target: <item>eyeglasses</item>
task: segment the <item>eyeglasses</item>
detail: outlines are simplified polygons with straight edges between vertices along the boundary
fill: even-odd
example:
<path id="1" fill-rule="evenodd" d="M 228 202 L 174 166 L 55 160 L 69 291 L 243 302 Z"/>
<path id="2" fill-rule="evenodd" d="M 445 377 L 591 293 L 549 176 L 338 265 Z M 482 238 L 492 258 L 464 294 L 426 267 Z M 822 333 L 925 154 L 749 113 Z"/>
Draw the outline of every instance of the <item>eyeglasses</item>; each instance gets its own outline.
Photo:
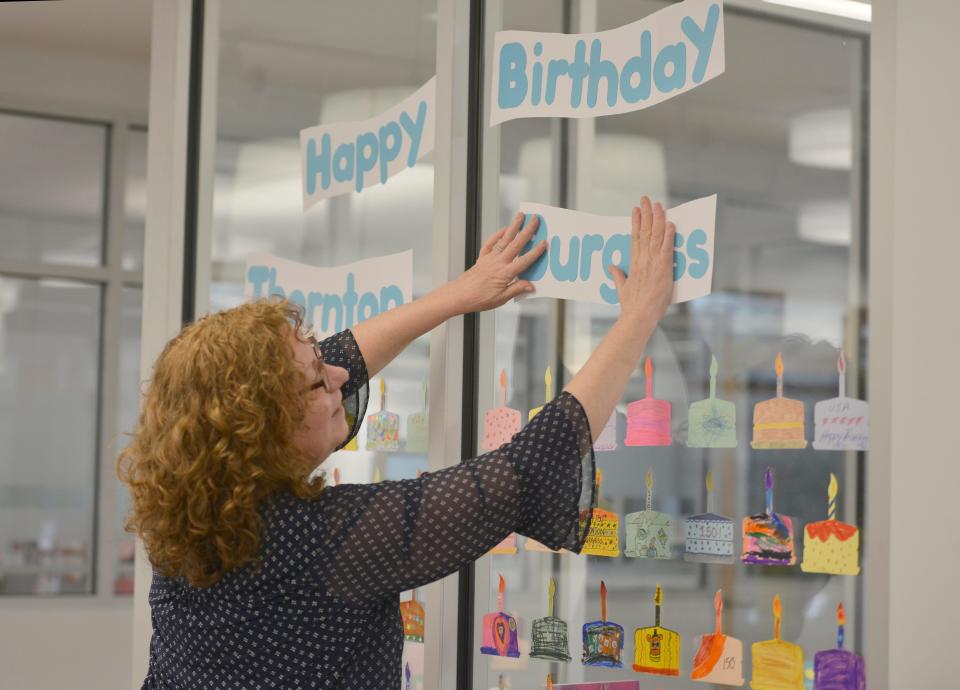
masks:
<path id="1" fill-rule="evenodd" d="M 310 385 L 310 391 L 323 387 L 328 393 L 331 389 L 323 355 L 319 342 L 311 334 L 308 338 L 318 362 L 317 369 L 319 377 L 317 381 Z"/>

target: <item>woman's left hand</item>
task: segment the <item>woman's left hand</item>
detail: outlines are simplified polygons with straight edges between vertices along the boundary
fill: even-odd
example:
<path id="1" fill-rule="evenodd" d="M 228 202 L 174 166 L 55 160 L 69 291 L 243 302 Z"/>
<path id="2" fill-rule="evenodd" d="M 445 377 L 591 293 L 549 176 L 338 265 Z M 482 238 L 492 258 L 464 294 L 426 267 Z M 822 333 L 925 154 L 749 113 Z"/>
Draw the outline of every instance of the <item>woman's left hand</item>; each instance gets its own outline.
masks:
<path id="1" fill-rule="evenodd" d="M 521 257 L 520 253 L 536 232 L 539 222 L 538 216 L 533 216 L 521 231 L 525 214 L 519 212 L 510 225 L 500 229 L 485 242 L 476 263 L 462 275 L 448 285 L 459 314 L 493 309 L 522 294 L 533 292 L 534 288 L 530 281 L 517 279 L 519 275 L 535 263 L 547 249 L 547 241 L 542 241 Z"/>

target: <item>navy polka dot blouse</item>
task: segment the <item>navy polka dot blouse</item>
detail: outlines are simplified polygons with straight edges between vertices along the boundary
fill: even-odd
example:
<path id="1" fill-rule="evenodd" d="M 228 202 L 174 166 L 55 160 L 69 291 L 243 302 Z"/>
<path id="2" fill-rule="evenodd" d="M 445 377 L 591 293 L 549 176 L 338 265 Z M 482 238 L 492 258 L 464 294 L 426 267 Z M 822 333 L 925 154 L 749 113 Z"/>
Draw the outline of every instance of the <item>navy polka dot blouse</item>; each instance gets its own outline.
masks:
<path id="1" fill-rule="evenodd" d="M 262 506 L 265 522 L 261 568 L 232 570 L 211 588 L 194 588 L 182 580 L 154 575 L 150 595 L 153 628 L 149 668 L 143 689 L 335 688 L 353 690 L 395 690 L 401 686 L 402 627 L 399 612 L 399 593 L 440 579 L 480 557 L 514 531 L 550 547 L 581 551 L 590 520 L 579 521 L 581 511 L 592 511 L 594 504 L 594 461 L 588 421 L 580 403 L 566 391 L 548 405 L 509 443 L 476 459 L 411 480 L 328 487 L 317 500 L 302 500 L 289 495 L 278 495 Z M 355 436 L 365 413 L 369 381 L 363 358 L 350 331 L 345 331 L 322 342 L 326 361 L 349 370 L 351 380 L 343 386 L 344 404 Z"/>

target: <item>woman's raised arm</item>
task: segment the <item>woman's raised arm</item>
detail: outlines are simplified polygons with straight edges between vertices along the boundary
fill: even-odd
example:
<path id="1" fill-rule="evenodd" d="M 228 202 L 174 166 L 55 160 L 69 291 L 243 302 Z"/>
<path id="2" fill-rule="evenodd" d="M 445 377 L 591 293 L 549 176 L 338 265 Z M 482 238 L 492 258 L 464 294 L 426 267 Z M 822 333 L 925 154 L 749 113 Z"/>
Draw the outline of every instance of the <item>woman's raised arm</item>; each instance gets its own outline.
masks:
<path id="1" fill-rule="evenodd" d="M 518 275 L 534 263 L 546 249 L 546 242 L 542 242 L 529 252 L 518 258 L 520 252 L 536 231 L 538 221 L 534 217 L 521 231 L 524 215 L 519 213 L 510 225 L 501 229 L 486 241 L 475 265 L 458 278 L 435 289 L 423 297 L 385 312 L 352 327 L 352 332 L 363 355 L 369 376 L 373 376 L 381 370 L 415 339 L 449 319 L 462 314 L 494 308 L 523 293 L 533 291 L 530 281 L 516 279 Z"/>

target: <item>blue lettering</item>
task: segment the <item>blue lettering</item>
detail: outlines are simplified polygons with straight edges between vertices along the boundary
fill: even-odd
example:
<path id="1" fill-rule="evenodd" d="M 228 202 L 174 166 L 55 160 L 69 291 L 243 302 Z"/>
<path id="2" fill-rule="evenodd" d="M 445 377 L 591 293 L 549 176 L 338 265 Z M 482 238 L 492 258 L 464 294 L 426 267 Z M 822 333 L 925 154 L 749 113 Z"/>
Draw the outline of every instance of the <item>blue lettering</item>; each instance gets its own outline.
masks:
<path id="1" fill-rule="evenodd" d="M 548 267 L 548 252 L 544 252 L 529 268 L 519 274 L 518 278 L 534 282 L 540 280 L 545 274 Z M 548 237 L 547 221 L 538 213 L 536 216 L 539 220 L 539 225 L 534 235 L 527 244 L 521 251 L 521 256 L 529 252 L 537 245 Z M 533 216 L 526 215 L 523 225 L 530 221 Z"/>
<path id="2" fill-rule="evenodd" d="M 258 299 L 262 297 L 262 286 L 269 278 L 269 272 L 266 266 L 262 265 L 253 265 L 248 268 L 247 276 L 247 280 L 252 283 L 253 289 L 253 299 Z"/>
<path id="3" fill-rule="evenodd" d="M 678 231 L 674 238 L 675 251 L 674 252 L 674 261 L 673 280 L 678 281 L 683 275 L 686 269 L 686 258 L 680 249 L 682 249 L 684 242 L 684 238 Z"/>
<path id="4" fill-rule="evenodd" d="M 376 164 L 378 156 L 378 141 L 376 136 L 371 132 L 366 132 L 357 137 L 357 164 L 355 188 L 357 192 L 361 192 L 363 188 L 363 178 L 365 173 L 373 170 Z"/>
<path id="5" fill-rule="evenodd" d="M 411 143 L 407 161 L 408 167 L 413 167 L 417 160 L 424 125 L 426 118 L 427 105 L 425 101 L 421 101 L 417 109 L 416 121 L 413 121 L 406 112 L 401 113 L 399 120 L 401 125 L 406 131 L 410 138 Z"/>
<path id="6" fill-rule="evenodd" d="M 276 286 L 276 280 L 277 268 L 271 268 L 269 274 L 269 289 L 268 296 L 272 297 L 276 296 L 281 298 L 285 298 L 285 293 L 282 287 Z"/>
<path id="7" fill-rule="evenodd" d="M 630 234 L 615 234 L 608 238 L 604 247 L 602 259 L 605 274 L 609 283 L 600 285 L 599 290 L 602 299 L 609 304 L 617 304 L 618 298 L 615 284 L 612 273 L 609 269 L 610 265 L 616 263 L 624 272 L 628 272 L 630 263 Z M 619 256 L 615 263 L 613 256 L 616 252 Z"/>
<path id="8" fill-rule="evenodd" d="M 526 52 L 522 44 L 515 42 L 505 44 L 501 47 L 499 65 L 498 104 L 501 109 L 515 108 L 523 102 L 527 94 L 526 59 Z"/>
<path id="9" fill-rule="evenodd" d="M 404 304 L 403 294 L 399 287 L 395 285 L 389 285 L 380 288 L 380 295 L 379 312 L 384 312 L 391 308 L 391 301 L 394 307 Z"/>
<path id="10" fill-rule="evenodd" d="M 339 296 L 332 294 L 323 296 L 323 307 L 321 328 L 325 332 L 330 332 L 329 319 L 331 312 L 335 314 L 335 326 L 334 330 L 337 332 L 343 330 L 343 304 Z"/>
<path id="11" fill-rule="evenodd" d="M 287 299 L 291 302 L 297 304 L 301 309 L 301 313 L 303 313 L 306 307 L 306 302 L 305 297 L 302 291 L 298 290 L 292 290 Z"/>
<path id="12" fill-rule="evenodd" d="M 681 22 L 681 27 L 683 31 L 697 50 L 697 57 L 692 75 L 692 79 L 695 84 L 700 83 L 704 78 L 711 54 L 719 18 L 719 4 L 712 4 L 708 10 L 706 21 L 702 30 L 691 16 L 685 16 Z"/>
<path id="13" fill-rule="evenodd" d="M 593 253 L 603 249 L 604 245 L 604 239 L 601 235 L 595 234 L 588 234 L 583 236 L 581 252 L 580 279 L 584 281 L 588 280 L 590 276 L 592 267 L 592 257 Z"/>
<path id="14" fill-rule="evenodd" d="M 347 287 L 343 297 L 343 303 L 346 308 L 346 328 L 351 328 L 353 325 L 353 320 L 354 308 L 357 304 L 358 296 L 354 288 L 355 280 L 353 272 L 349 272 L 346 279 Z"/>
<path id="15" fill-rule="evenodd" d="M 579 263 L 579 254 L 580 238 L 575 236 L 570 238 L 567 263 L 562 265 L 560 257 L 561 243 L 560 237 L 553 237 L 550 242 L 550 267 L 552 275 L 559 281 L 573 282 L 577 279 Z"/>
<path id="16" fill-rule="evenodd" d="M 541 99 L 542 83 L 542 75 L 543 67 L 541 63 L 535 62 L 532 68 L 531 105 L 538 105 Z M 535 56 L 540 56 L 542 53 L 542 42 L 535 43 L 533 51 Z"/>
<path id="17" fill-rule="evenodd" d="M 651 89 L 651 31 L 644 31 L 641 36 L 641 47 L 640 54 L 631 58 L 625 63 L 620 76 L 620 92 L 626 102 L 632 104 L 649 98 Z M 634 76 L 638 77 L 635 85 Z"/>
<path id="18" fill-rule="evenodd" d="M 606 98 L 608 107 L 614 107 L 617 102 L 618 80 L 618 69 L 611 60 L 601 59 L 601 43 L 600 39 L 594 39 L 591 45 L 587 102 L 588 107 L 594 107 L 597 102 L 600 80 L 604 77 L 607 81 Z"/>
<path id="19" fill-rule="evenodd" d="M 590 69 L 585 61 L 586 46 L 584 41 L 578 40 L 575 46 L 574 60 L 568 67 L 567 72 L 571 80 L 571 105 L 575 107 L 579 106 L 582 98 L 583 85 L 583 81 L 587 76 Z"/>
<path id="20" fill-rule="evenodd" d="M 347 182 L 353 178 L 354 170 L 354 143 L 343 143 L 336 148 L 333 161 L 333 170 L 336 181 L 341 182 Z"/>
<path id="21" fill-rule="evenodd" d="M 547 88 L 545 96 L 545 103 L 549 105 L 555 101 L 557 80 L 560 76 L 567 74 L 569 68 L 568 61 L 563 59 L 555 59 L 548 62 L 547 83 Z M 579 105 L 579 95 L 575 95 L 572 89 L 571 94 L 571 102 L 574 106 Z"/>
<path id="22" fill-rule="evenodd" d="M 318 323 L 316 312 L 317 309 L 323 305 L 324 294 L 314 291 L 310 291 L 307 296 L 307 304 L 305 316 L 305 321 L 312 325 Z"/>
<path id="23" fill-rule="evenodd" d="M 358 310 L 358 324 L 377 315 L 379 311 L 379 306 L 377 297 L 373 292 L 365 292 L 360 299 Z"/>
<path id="24" fill-rule="evenodd" d="M 316 149 L 316 140 L 312 138 L 308 140 L 307 145 L 305 167 L 306 185 L 307 193 L 311 195 L 316 192 L 316 175 L 321 175 L 321 187 L 325 190 L 330 186 L 330 134 L 324 134 L 321 138 L 321 150 L 318 156 Z"/>
<path id="25" fill-rule="evenodd" d="M 673 90 L 681 89 L 685 86 L 686 72 L 686 46 L 683 42 L 664 46 L 657 56 L 654 66 L 654 81 L 659 91 L 663 93 L 668 93 Z M 672 72 L 668 75 L 666 69 L 670 65 Z"/>
<path id="26" fill-rule="evenodd" d="M 710 264 L 710 256 L 703 247 L 707 240 L 707 236 L 704 230 L 698 228 L 691 232 L 687 240 L 686 246 L 688 259 L 692 262 L 688 268 L 688 272 L 691 277 L 697 279 L 701 278 L 706 275 L 708 269 Z"/>
<path id="27" fill-rule="evenodd" d="M 402 144 L 402 133 L 399 125 L 394 121 L 380 127 L 379 132 L 380 172 L 380 182 L 385 183 L 388 177 L 389 164 L 398 157 Z M 392 143 L 387 142 L 392 139 Z"/>

